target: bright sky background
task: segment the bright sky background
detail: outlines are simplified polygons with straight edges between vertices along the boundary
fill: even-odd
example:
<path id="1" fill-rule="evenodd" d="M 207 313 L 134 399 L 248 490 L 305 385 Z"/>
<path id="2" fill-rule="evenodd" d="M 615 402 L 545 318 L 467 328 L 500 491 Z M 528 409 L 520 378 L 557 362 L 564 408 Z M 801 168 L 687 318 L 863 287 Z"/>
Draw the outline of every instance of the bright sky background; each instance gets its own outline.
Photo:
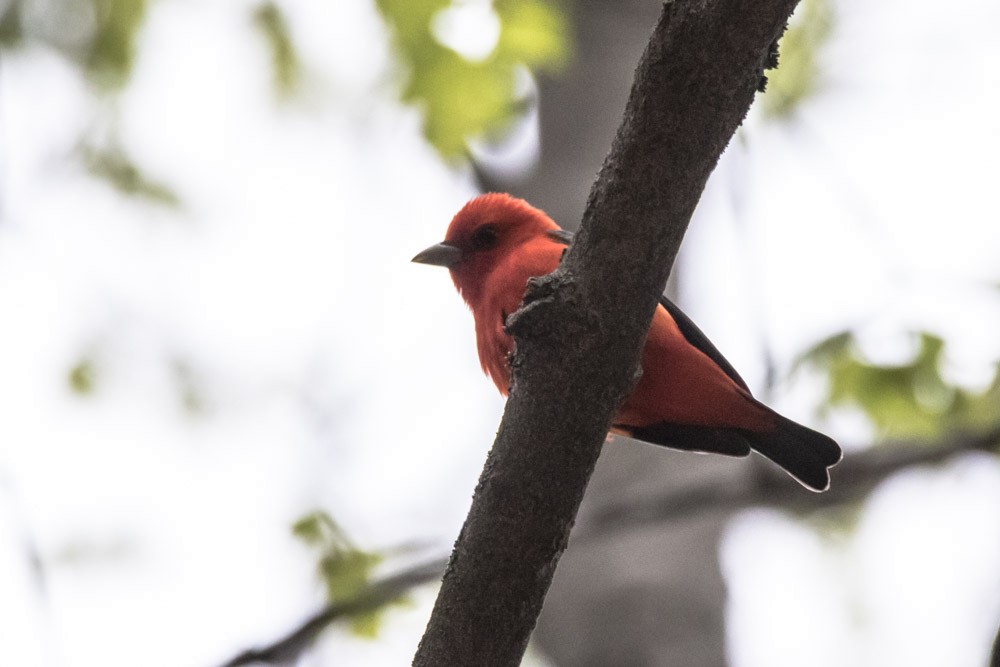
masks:
<path id="1" fill-rule="evenodd" d="M 451 547 L 503 405 L 479 370 L 470 319 L 444 272 L 408 263 L 415 251 L 439 240 L 452 213 L 475 192 L 469 175 L 446 168 L 420 136 L 418 115 L 395 105 L 385 35 L 369 2 L 284 2 L 311 83 L 306 99 L 286 106 L 273 101 L 267 52 L 246 19 L 253 2 L 155 2 L 142 34 L 136 72 L 118 108 L 125 144 L 154 176 L 175 188 L 184 202 L 178 213 L 124 199 L 74 166 L 67 155 L 98 109 L 70 66 L 47 53 L 27 52 L 0 62 L 0 665 L 33 667 L 210 666 L 283 632 L 322 602 L 312 554 L 290 536 L 289 524 L 310 509 L 326 507 L 361 545 L 374 549 L 416 542 L 435 552 Z M 1000 283 L 1000 213 L 995 186 L 1000 169 L 1000 5 L 973 0 L 951 4 L 844 1 L 824 63 L 825 92 L 807 104 L 793 125 L 767 125 L 754 116 L 713 177 L 686 243 L 684 303 L 754 387 L 762 381 L 758 332 L 766 328 L 779 363 L 844 325 L 869 321 L 874 350 L 899 355 L 901 324 L 933 327 L 954 342 L 953 372 L 972 383 L 986 381 L 981 369 L 1000 357 L 1000 299 L 981 285 Z M 986 457 L 967 457 L 936 470 L 912 470 L 890 481 L 861 509 L 855 533 L 830 537 L 775 512 L 751 511 L 734 522 L 720 556 L 731 586 L 731 651 L 736 667 L 826 665 L 961 667 L 982 664 L 1000 606 L 1000 467 Z M 382 638 L 370 643 L 334 630 L 320 653 L 335 665 L 408 665 L 435 593 L 425 589 L 410 608 L 393 611 Z M 179 402 L 173 364 L 187 362 L 206 396 L 206 414 L 189 416 Z M 99 361 L 96 393 L 83 399 L 69 392 L 65 372 L 88 352 Z M 794 418 L 810 419 L 808 395 L 780 391 L 774 402 Z M 41 595 L 30 572 L 29 544 L 45 563 L 46 589 Z M 861 442 L 868 433 L 855 420 L 834 422 L 843 440 Z"/>

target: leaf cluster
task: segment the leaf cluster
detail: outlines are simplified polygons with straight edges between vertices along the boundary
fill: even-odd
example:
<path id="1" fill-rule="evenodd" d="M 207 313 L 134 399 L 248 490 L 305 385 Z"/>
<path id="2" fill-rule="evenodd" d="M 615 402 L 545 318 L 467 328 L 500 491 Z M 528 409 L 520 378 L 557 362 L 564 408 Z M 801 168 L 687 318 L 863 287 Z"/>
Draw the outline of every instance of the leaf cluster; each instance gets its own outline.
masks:
<path id="1" fill-rule="evenodd" d="M 903 363 L 888 365 L 873 363 L 863 352 L 856 333 L 843 331 L 825 339 L 803 354 L 796 363 L 795 368 L 812 367 L 822 371 L 826 377 L 826 394 L 820 410 L 822 414 L 837 406 L 860 410 L 875 427 L 880 437 L 887 438 L 931 439 L 956 430 L 973 431 L 985 430 L 1000 424 L 1000 365 L 995 366 L 992 381 L 982 390 L 973 390 L 959 385 L 946 378 L 942 371 L 946 353 L 946 342 L 940 337 L 927 331 L 913 332 L 916 344 L 912 358 Z"/>
<path id="2" fill-rule="evenodd" d="M 444 157 L 453 159 L 463 155 L 468 139 L 490 136 L 503 131 L 521 110 L 517 85 L 517 75 L 520 68 L 526 67 L 534 71 L 557 71 L 567 58 L 568 29 L 566 17 L 560 7 L 550 0 L 495 0 L 493 7 L 499 26 L 499 35 L 492 51 L 483 60 L 473 60 L 444 45 L 435 34 L 434 25 L 439 15 L 457 4 L 449 0 L 375 0 L 391 32 L 402 83 L 400 95 L 403 102 L 419 107 L 423 114 L 423 131 L 427 139 Z"/>
<path id="3" fill-rule="evenodd" d="M 354 599 L 370 587 L 374 570 L 384 559 L 381 554 L 365 551 L 356 546 L 328 513 L 318 510 L 305 515 L 292 525 L 292 533 L 319 554 L 317 572 L 325 587 L 327 598 L 331 604 Z M 355 613 L 348 624 L 352 632 L 361 637 L 374 638 L 378 632 L 385 606 L 374 610 Z"/>

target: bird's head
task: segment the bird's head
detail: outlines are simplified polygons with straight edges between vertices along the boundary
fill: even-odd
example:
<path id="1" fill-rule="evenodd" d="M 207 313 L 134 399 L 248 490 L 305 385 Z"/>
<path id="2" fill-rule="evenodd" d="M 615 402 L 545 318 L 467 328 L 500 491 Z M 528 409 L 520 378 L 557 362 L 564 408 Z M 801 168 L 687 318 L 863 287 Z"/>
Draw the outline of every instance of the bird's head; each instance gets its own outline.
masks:
<path id="1" fill-rule="evenodd" d="M 454 216 L 443 242 L 427 248 L 413 258 L 414 262 L 448 267 L 457 288 L 469 302 L 477 292 L 478 288 L 493 268 L 530 242 L 547 237 L 565 242 L 565 233 L 544 212 L 517 198 L 502 193 L 488 193 L 472 199 Z"/>

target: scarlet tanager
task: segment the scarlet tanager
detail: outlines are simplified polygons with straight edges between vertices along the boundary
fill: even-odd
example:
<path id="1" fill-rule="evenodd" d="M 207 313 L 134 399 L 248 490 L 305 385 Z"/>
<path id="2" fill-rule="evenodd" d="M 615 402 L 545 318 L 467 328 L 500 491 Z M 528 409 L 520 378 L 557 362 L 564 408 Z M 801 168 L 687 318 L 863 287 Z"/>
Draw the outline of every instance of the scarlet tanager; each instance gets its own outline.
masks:
<path id="1" fill-rule="evenodd" d="M 829 486 L 828 468 L 841 460 L 841 449 L 833 439 L 785 418 L 753 398 L 744 380 L 694 323 L 672 302 L 663 296 L 654 314 L 641 356 L 643 374 L 613 419 L 613 430 L 643 441 L 672 448 L 745 457 L 753 449 L 776 463 L 806 487 L 820 492 Z M 492 193 L 473 198 L 453 218 L 443 243 L 431 246 L 413 258 L 414 262 L 448 267 L 455 286 L 473 312 L 480 362 L 501 393 L 506 396 L 510 382 L 508 359 L 514 340 L 504 330 L 505 317 L 519 308 L 529 278 L 554 272 L 571 237 L 539 209 L 506 194 Z"/>

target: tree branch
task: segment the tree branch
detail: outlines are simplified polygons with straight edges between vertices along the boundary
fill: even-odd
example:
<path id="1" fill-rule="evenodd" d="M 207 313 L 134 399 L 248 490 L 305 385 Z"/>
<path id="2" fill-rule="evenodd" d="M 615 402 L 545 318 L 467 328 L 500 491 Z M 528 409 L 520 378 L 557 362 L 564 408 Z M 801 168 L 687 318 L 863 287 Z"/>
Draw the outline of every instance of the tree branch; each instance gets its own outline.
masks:
<path id="1" fill-rule="evenodd" d="M 482 665 L 517 667 L 521 659 L 615 410 L 635 382 L 641 345 L 686 227 L 712 169 L 749 108 L 773 46 L 797 1 L 793 0 L 676 0 L 666 5 L 639 66 L 621 127 L 590 195 L 579 234 L 556 273 L 530 282 L 523 306 L 506 324 L 516 339 L 511 393 L 497 437 L 477 487 L 470 512 L 457 541 L 430 620 L 413 662 L 416 667 Z"/>
<path id="2" fill-rule="evenodd" d="M 702 480 L 698 485 L 681 489 L 669 489 L 651 496 L 635 498 L 598 507 L 579 528 L 573 538 L 584 540 L 651 523 L 680 520 L 696 513 L 713 510 L 727 512 L 754 506 L 774 506 L 801 511 L 810 511 L 859 500 L 890 475 L 911 466 L 940 463 L 962 453 L 976 452 L 995 453 L 1000 445 L 1000 428 L 981 434 L 965 434 L 953 436 L 947 443 L 933 444 L 908 442 L 882 445 L 847 454 L 834 470 L 831 488 L 823 494 L 804 493 L 800 485 L 781 471 L 765 464 L 749 467 L 737 478 L 727 477 Z"/>
<path id="3" fill-rule="evenodd" d="M 247 650 L 228 661 L 221 667 L 238 667 L 255 664 L 291 664 L 313 643 L 321 631 L 338 619 L 377 609 L 400 598 L 415 586 L 437 580 L 444 571 L 446 560 L 442 559 L 419 565 L 375 583 L 351 600 L 331 604 L 311 616 L 284 637 L 266 646 Z"/>

